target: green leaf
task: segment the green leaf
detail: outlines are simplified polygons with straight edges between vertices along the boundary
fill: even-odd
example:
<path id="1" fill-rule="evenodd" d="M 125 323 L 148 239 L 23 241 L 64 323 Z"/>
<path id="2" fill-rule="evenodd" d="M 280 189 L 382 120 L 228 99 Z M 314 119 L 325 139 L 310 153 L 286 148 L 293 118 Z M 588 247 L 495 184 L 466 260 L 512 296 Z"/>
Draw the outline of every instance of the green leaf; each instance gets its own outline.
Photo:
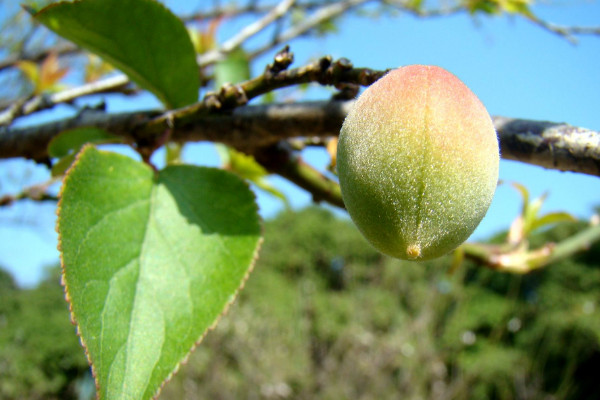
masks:
<path id="1" fill-rule="evenodd" d="M 269 182 L 266 178 L 270 173 L 250 155 L 245 154 L 222 144 L 216 144 L 216 149 L 223 162 L 223 167 L 228 170 L 235 173 L 241 178 L 249 180 L 262 190 L 267 192 L 283 201 L 287 208 L 290 206 L 286 196 Z"/>
<path id="2" fill-rule="evenodd" d="M 526 211 L 523 215 L 523 228 L 525 236 L 527 236 L 531 233 L 533 229 L 533 225 L 538 218 L 539 213 L 548 194 L 546 193 L 530 202 L 530 203 L 526 205 Z"/>
<path id="3" fill-rule="evenodd" d="M 51 177 L 58 177 L 64 174 L 72 164 L 75 159 L 76 154 L 68 154 L 60 159 L 52 165 L 51 172 Z"/>
<path id="4" fill-rule="evenodd" d="M 497 0 L 469 0 L 465 3 L 465 7 L 469 10 L 471 14 L 478 12 L 483 12 L 489 14 L 498 14 L 500 11 L 500 7 Z"/>
<path id="5" fill-rule="evenodd" d="M 98 128 L 90 127 L 85 127 L 68 130 L 62 132 L 51 140 L 47 148 L 49 156 L 55 158 L 60 158 L 52 167 L 51 173 L 54 178 L 64 174 L 75 159 L 76 153 L 87 143 L 99 144 L 106 143 L 123 143 L 123 138 L 117 136 Z"/>
<path id="6" fill-rule="evenodd" d="M 200 82 L 194 49 L 184 24 L 179 19 L 160 3 L 154 0 L 84 0 L 75 2 L 61 2 L 47 7 L 34 14 L 34 18 L 61 36 L 98 55 L 122 71 L 143 88 L 153 92 L 168 108 L 178 108 L 197 101 Z"/>
<path id="7" fill-rule="evenodd" d="M 65 178 L 59 208 L 58 228 L 66 291 L 72 312 L 95 374 L 100 399 L 147 399 L 157 395 L 161 386 L 230 304 L 252 268 L 260 241 L 260 224 L 254 197 L 246 184 L 233 174 L 217 169 L 193 166 L 175 165 L 156 173 L 147 165 L 118 154 L 99 151 L 86 145 Z"/>
<path id="8" fill-rule="evenodd" d="M 529 0 L 505 0 L 500 2 L 502 8 L 505 12 L 513 14 L 521 14 L 527 17 L 534 17 L 529 7 L 532 2 Z"/>
<path id="9" fill-rule="evenodd" d="M 529 206 L 529 192 L 527 188 L 523 185 L 517 182 L 509 182 L 501 181 L 498 183 L 503 184 L 507 183 L 509 184 L 518 191 L 521 195 L 523 200 L 521 212 L 521 215 L 525 215 L 527 211 L 527 207 Z"/>
<path id="10" fill-rule="evenodd" d="M 218 89 L 226 83 L 234 84 L 250 79 L 250 69 L 248 56 L 244 50 L 240 48 L 238 48 L 229 53 L 225 58 L 217 63 L 215 67 L 215 88 Z"/>
<path id="11" fill-rule="evenodd" d="M 48 156 L 55 158 L 61 158 L 73 153 L 77 152 L 87 143 L 92 143 L 96 144 L 105 143 L 116 143 L 123 142 L 123 138 L 120 137 L 98 128 L 90 127 L 84 127 L 63 131 L 52 139 L 48 145 Z"/>
<path id="12" fill-rule="evenodd" d="M 566 212 L 552 212 L 554 213 L 549 213 L 542 216 L 538 218 L 532 223 L 531 228 L 532 232 L 539 228 L 549 225 L 558 223 L 563 222 L 575 222 L 578 220 L 573 216 Z"/>
<path id="13" fill-rule="evenodd" d="M 223 162 L 225 168 L 234 172 L 246 179 L 250 179 L 251 180 L 264 177 L 268 175 L 268 171 L 251 156 L 235 150 L 227 146 L 220 144 L 216 144 L 215 147 Z"/>

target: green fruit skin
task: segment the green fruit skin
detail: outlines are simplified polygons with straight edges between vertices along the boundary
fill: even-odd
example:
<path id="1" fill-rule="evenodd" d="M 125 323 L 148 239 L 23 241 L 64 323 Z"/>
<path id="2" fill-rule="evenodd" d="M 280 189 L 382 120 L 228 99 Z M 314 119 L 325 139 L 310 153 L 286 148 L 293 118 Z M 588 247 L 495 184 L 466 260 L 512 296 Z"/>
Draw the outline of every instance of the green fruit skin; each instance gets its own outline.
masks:
<path id="1" fill-rule="evenodd" d="M 497 135 L 488 112 L 476 96 L 456 77 L 440 67 L 413 65 L 393 70 L 372 85 L 359 97 L 343 124 L 340 135 L 337 154 L 337 167 L 343 199 L 351 218 L 368 241 L 382 253 L 401 259 L 424 260 L 436 258 L 450 252 L 466 240 L 475 229 L 489 208 L 497 184 L 499 165 L 499 152 Z"/>

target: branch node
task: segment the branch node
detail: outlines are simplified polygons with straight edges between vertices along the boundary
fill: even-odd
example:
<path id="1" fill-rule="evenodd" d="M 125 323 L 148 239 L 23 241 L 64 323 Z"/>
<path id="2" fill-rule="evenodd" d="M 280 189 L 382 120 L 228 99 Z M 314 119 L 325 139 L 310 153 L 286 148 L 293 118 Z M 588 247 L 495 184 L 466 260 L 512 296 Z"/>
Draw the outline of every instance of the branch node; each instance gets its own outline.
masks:
<path id="1" fill-rule="evenodd" d="M 343 58 L 338 59 L 335 63 L 337 67 L 343 70 L 351 70 L 353 67 L 353 63 L 348 59 L 343 57 Z"/>
<path id="2" fill-rule="evenodd" d="M 230 83 L 225 83 L 221 88 L 218 95 L 219 101 L 223 108 L 230 109 L 245 105 L 247 104 L 249 100 L 245 91 L 239 84 L 234 85 Z"/>
<path id="3" fill-rule="evenodd" d="M 328 55 L 320 58 L 318 62 L 320 70 L 324 72 L 331 66 L 332 62 L 332 57 L 329 55 Z"/>
<path id="4" fill-rule="evenodd" d="M 294 59 L 294 54 L 290 50 L 289 44 L 287 45 L 275 55 L 273 64 L 268 64 L 266 68 L 265 74 L 274 75 L 286 70 L 292 63 Z"/>
<path id="5" fill-rule="evenodd" d="M 213 111 L 218 110 L 222 108 L 222 103 L 221 103 L 219 94 L 215 93 L 217 92 L 209 92 L 204 96 L 203 102 L 208 110 Z"/>
<path id="6" fill-rule="evenodd" d="M 332 100 L 351 100 L 357 97 L 359 90 L 360 86 L 356 84 L 346 83 L 339 83 L 334 86 L 340 91 L 332 96 Z"/>

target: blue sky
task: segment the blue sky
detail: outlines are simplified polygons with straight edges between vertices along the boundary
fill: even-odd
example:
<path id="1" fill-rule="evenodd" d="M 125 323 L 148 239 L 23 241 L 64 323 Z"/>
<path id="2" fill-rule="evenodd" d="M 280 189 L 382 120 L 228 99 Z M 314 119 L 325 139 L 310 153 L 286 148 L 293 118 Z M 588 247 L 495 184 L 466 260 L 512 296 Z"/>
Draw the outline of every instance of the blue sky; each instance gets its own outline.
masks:
<path id="1" fill-rule="evenodd" d="M 470 17 L 464 13 L 455 16 L 424 19 L 404 15 L 374 19 L 350 17 L 342 20 L 337 33 L 321 39 L 301 39 L 291 43 L 297 66 L 324 54 L 351 59 L 354 65 L 382 69 L 411 64 L 434 64 L 449 70 L 463 80 L 482 101 L 493 115 L 563 122 L 596 130 L 600 128 L 600 37 L 579 37 L 577 46 L 518 17 Z M 16 206 L 0 209 L 0 264 L 12 272 L 21 285 L 31 285 L 39 280 L 44 266 L 57 262 L 54 205 L 22 202 Z M 590 218 L 594 206 L 600 205 L 600 179 L 586 175 L 554 171 L 510 161 L 501 161 L 500 179 L 523 183 L 534 197 L 549 193 L 542 212 L 567 211 L 581 218 Z M 534 8 L 536 14 L 549 21 L 566 25 L 600 25 L 600 6 L 598 2 L 564 1 L 539 5 Z M 519 212 L 521 200 L 517 192 L 506 184 L 499 187 L 487 215 L 472 238 L 481 239 L 506 228 Z M 2 160 L 0 164 L 0 193 L 12 193 L 20 186 L 44 180 L 44 168 L 16 160 Z M 218 166 L 217 154 L 209 144 L 191 144 L 184 155 L 191 162 Z M 280 178 L 274 176 L 271 180 L 287 194 L 295 208 L 310 204 L 311 197 Z M 155 107 L 158 103 L 146 95 L 134 103 L 125 103 L 119 98 L 108 104 L 111 110 Z M 261 212 L 267 219 L 283 208 L 278 200 L 257 192 Z M 324 151 L 310 150 L 305 154 L 306 160 L 322 168 L 329 161 Z M 255 73 L 259 73 L 274 54 L 270 52 L 254 65 Z M 219 33 L 224 40 L 240 26 L 225 24 Z M 320 90 L 308 90 L 308 98 L 327 98 L 327 92 Z M 180 2 L 174 6 L 179 11 Z"/>

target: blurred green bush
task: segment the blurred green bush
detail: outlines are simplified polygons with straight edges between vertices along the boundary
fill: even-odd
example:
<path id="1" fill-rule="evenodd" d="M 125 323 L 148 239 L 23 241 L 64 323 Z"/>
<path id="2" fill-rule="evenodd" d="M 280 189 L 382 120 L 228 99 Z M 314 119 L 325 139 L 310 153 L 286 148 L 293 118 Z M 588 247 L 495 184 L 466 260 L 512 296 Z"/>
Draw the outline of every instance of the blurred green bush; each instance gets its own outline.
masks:
<path id="1" fill-rule="evenodd" d="M 507 275 L 467 263 L 449 275 L 450 258 L 419 264 L 382 257 L 368 246 L 349 221 L 337 217 L 327 210 L 317 207 L 283 214 L 265 224 L 265 241 L 260 259 L 236 302 L 166 387 L 160 399 L 530 399 L 600 399 L 597 377 L 600 366 L 600 246 L 592 247 L 589 252 L 526 275 Z M 86 377 L 85 359 L 73 333 L 56 275 L 33 291 L 17 290 L 7 276 L 0 279 L 0 399 L 76 398 L 75 384 Z M 540 242 L 562 238 L 582 228 L 582 224 L 563 224 L 532 239 Z"/>

